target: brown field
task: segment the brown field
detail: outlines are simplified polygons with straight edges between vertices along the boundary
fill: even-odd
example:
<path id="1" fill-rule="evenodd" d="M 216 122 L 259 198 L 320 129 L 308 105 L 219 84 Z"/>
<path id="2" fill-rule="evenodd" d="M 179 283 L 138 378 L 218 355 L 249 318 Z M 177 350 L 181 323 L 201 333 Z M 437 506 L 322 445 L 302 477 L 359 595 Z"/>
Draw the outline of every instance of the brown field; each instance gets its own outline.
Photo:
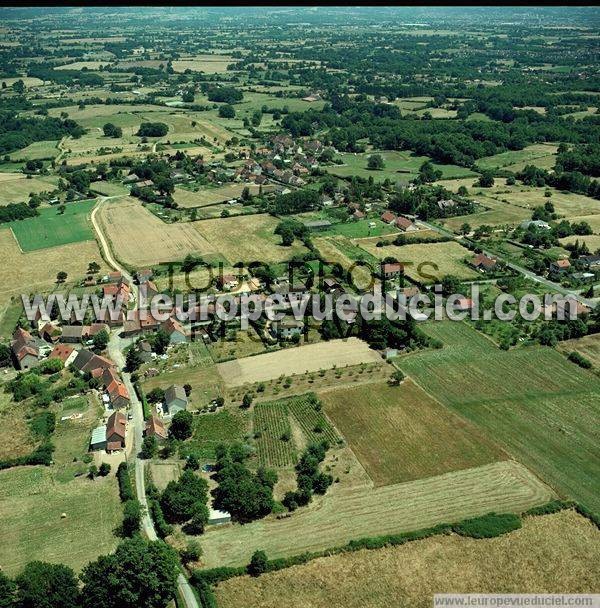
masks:
<path id="1" fill-rule="evenodd" d="M 97 70 L 101 67 L 108 64 L 110 62 L 102 61 L 79 61 L 72 63 L 63 65 L 53 68 L 56 70 L 75 70 L 79 71 L 85 68 L 92 71 Z"/>
<path id="2" fill-rule="evenodd" d="M 178 60 L 173 61 L 173 68 L 175 72 L 184 72 L 185 70 L 198 71 L 209 73 L 226 73 L 229 65 L 236 62 L 236 59 L 228 55 L 216 55 L 207 54 L 200 55 L 190 59 Z"/>
<path id="3" fill-rule="evenodd" d="M 558 349 L 566 354 L 575 351 L 579 353 L 591 361 L 593 365 L 596 369 L 600 369 L 600 334 L 592 334 L 580 338 L 558 342 Z"/>
<path id="4" fill-rule="evenodd" d="M 202 255 L 216 251 L 204 237 L 189 224 L 166 224 L 144 208 L 138 200 L 128 197 L 106 203 L 98 213 L 104 232 L 108 237 L 115 254 L 123 262 L 136 266 L 150 265 L 165 262 L 181 260 L 188 254 L 193 253 Z"/>
<path id="5" fill-rule="evenodd" d="M 57 179 L 37 177 L 30 179 L 26 179 L 24 175 L 11 173 L 3 175 L 0 184 L 0 205 L 4 205 L 15 202 L 28 202 L 30 193 L 50 192 L 56 189 Z M 6 176 L 13 176 L 12 180 Z"/>
<path id="6" fill-rule="evenodd" d="M 155 461 L 150 464 L 150 470 L 152 481 L 160 491 L 164 490 L 168 483 L 179 478 L 182 470 L 180 463 L 176 462 L 163 462 Z"/>
<path id="7" fill-rule="evenodd" d="M 583 235 L 581 236 L 575 235 L 563 238 L 559 240 L 562 246 L 578 241 L 580 244 L 585 243 L 589 249 L 590 253 L 593 253 L 600 249 L 600 235 L 593 234 L 591 235 Z"/>
<path id="8" fill-rule="evenodd" d="M 282 375 L 290 376 L 307 372 L 313 372 L 334 367 L 342 368 L 346 366 L 377 362 L 381 361 L 379 354 L 369 348 L 367 344 L 357 338 L 349 338 L 345 340 L 335 340 L 286 349 L 281 351 L 234 360 L 218 364 L 217 369 L 227 387 L 240 386 L 247 383 L 253 383 L 265 381 L 277 378 Z"/>
<path id="9" fill-rule="evenodd" d="M 0 80 L 0 86 L 2 86 L 5 82 L 7 87 L 11 87 L 16 81 L 22 80 L 26 88 L 38 86 L 43 85 L 43 81 L 41 79 L 33 77 L 28 77 L 22 76 L 24 77 L 12 78 L 6 78 Z"/>
<path id="10" fill-rule="evenodd" d="M 430 283 L 451 274 L 465 280 L 475 278 L 479 275 L 464 263 L 464 259 L 473 256 L 468 250 L 454 240 L 450 242 L 409 244 L 401 246 L 389 245 L 382 247 L 377 247 L 371 244 L 360 245 L 367 251 L 381 260 L 389 256 L 396 258 L 400 262 L 406 264 L 405 274 L 409 277 L 424 283 Z"/>
<path id="11" fill-rule="evenodd" d="M 19 457 L 30 453 L 36 446 L 36 442 L 33 437 L 26 419 L 27 407 L 22 404 L 15 404 L 10 395 L 4 392 L 3 387 L 0 387 L 0 423 L 6 430 L 6 440 L 0 444 L 0 460 L 5 459 Z"/>
<path id="12" fill-rule="evenodd" d="M 220 608 L 232 608 L 243 605 L 247 608 L 306 608 L 389 608 L 430 608 L 434 593 L 597 593 L 600 574 L 600 533 L 589 521 L 570 510 L 551 515 L 525 518 L 521 529 L 496 538 L 479 540 L 464 538 L 456 535 L 438 536 L 378 550 L 365 550 L 317 559 L 304 565 L 289 568 L 257 578 L 239 577 L 220 584 L 215 590 Z"/>
<path id="13" fill-rule="evenodd" d="M 437 402 L 409 379 L 405 379 L 400 386 L 390 386 L 386 383 L 372 384 L 342 389 L 327 390 L 319 393 L 326 412 L 343 435 L 371 478 L 377 486 L 404 482 L 495 462 L 506 457 L 501 450 L 491 444 L 474 425 L 468 423 Z"/>
<path id="14" fill-rule="evenodd" d="M 283 247 L 280 243 L 280 237 L 273 233 L 279 222 L 276 218 L 266 214 L 251 215 L 214 219 L 194 222 L 189 226 L 197 231 L 198 237 L 210 244 L 211 251 L 221 253 L 232 264 L 238 261 L 250 262 L 254 261 L 267 262 L 278 262 L 298 254 L 306 253 L 307 248 L 297 239 L 291 247 Z"/>
<path id="15" fill-rule="evenodd" d="M 573 217 L 569 218 L 569 221 L 574 222 L 580 222 L 584 221 L 590 224 L 594 234 L 600 234 L 600 215 L 589 215 L 585 216 L 581 216 Z"/>
<path id="16" fill-rule="evenodd" d="M 247 564 L 253 552 L 261 548 L 272 558 L 293 555 L 335 547 L 362 537 L 404 532 L 484 514 L 493 510 L 500 512 L 521 512 L 535 505 L 543 504 L 553 497 L 553 492 L 521 465 L 513 461 L 505 461 L 410 482 L 377 488 L 367 487 L 353 487 L 336 492 L 335 486 L 324 497 L 315 499 L 310 505 L 287 518 L 256 521 L 243 526 L 235 525 L 207 531 L 202 538 L 205 565 L 209 567 Z"/>
<path id="17" fill-rule="evenodd" d="M 26 253 L 21 252 L 11 230 L 0 229 L 0 259 L 2 263 L 0 270 L 0 282 L 2 286 L 0 293 L 0 316 L 2 315 L 11 298 L 24 293 L 50 289 L 55 283 L 57 272 L 64 271 L 68 273 L 69 281 L 84 278 L 89 262 L 96 261 L 104 270 L 106 266 L 102 259 L 96 241 L 88 241 L 69 244 Z"/>

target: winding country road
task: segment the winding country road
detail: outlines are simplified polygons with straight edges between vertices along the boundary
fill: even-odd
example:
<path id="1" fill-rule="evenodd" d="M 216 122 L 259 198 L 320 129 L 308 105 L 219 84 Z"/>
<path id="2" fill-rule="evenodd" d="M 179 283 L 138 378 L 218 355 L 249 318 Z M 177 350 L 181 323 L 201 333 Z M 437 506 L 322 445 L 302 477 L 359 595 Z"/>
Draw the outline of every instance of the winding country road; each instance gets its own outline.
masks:
<path id="1" fill-rule="evenodd" d="M 128 340 L 121 338 L 117 332 L 113 331 L 107 348 L 110 358 L 117 364 L 130 396 L 130 408 L 132 416 L 133 434 L 133 453 L 135 457 L 135 482 L 137 497 L 142 509 L 142 518 L 141 523 L 142 529 L 147 538 L 152 541 L 158 540 L 154 525 L 148 509 L 145 486 L 145 461 L 138 457 L 142 447 L 145 422 L 142 403 L 139 399 L 132 383 L 130 374 L 124 371 L 125 365 L 125 358 L 123 354 L 123 348 L 129 344 Z M 104 258 L 109 266 L 122 273 L 123 277 L 130 283 L 135 301 L 138 301 L 139 295 L 138 286 L 134 284 L 132 275 L 118 263 L 111 251 L 108 239 L 103 232 L 97 217 L 97 212 L 106 201 L 122 197 L 113 195 L 112 197 L 101 197 L 91 213 L 91 221 L 101 246 Z M 200 608 L 193 590 L 188 581 L 183 574 L 179 573 L 177 581 L 179 593 L 186 608 Z"/>

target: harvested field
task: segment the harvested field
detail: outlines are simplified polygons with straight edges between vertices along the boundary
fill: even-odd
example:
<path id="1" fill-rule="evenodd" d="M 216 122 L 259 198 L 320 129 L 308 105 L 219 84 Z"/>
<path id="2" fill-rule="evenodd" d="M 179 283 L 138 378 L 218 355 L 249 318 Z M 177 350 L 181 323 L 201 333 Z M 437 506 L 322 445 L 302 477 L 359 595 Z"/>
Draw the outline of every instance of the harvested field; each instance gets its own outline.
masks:
<path id="1" fill-rule="evenodd" d="M 256 195 L 259 191 L 259 185 L 251 184 L 238 183 L 240 184 L 231 184 L 209 189 L 202 189 L 196 192 L 185 188 L 176 188 L 173 198 L 179 207 L 188 208 L 201 207 L 221 203 L 233 199 L 239 198 L 243 192 L 244 188 L 248 187 L 251 194 Z"/>
<path id="2" fill-rule="evenodd" d="M 302 346 L 226 362 L 218 364 L 217 369 L 227 387 L 233 387 L 275 379 L 282 375 L 290 376 L 307 372 L 316 372 L 322 369 L 377 362 L 381 361 L 379 354 L 369 348 L 367 344 L 357 338 L 349 338 L 345 340 L 334 340 L 312 344 Z"/>
<path id="3" fill-rule="evenodd" d="M 220 608 L 278 608 L 283 605 L 289 608 L 321 607 L 340 608 L 431 608 L 434 593 L 540 593 L 589 593 L 597 590 L 597 582 L 600 575 L 600 533 L 589 521 L 571 510 L 550 515 L 526 518 L 521 529 L 496 538 L 479 540 L 465 538 L 455 535 L 434 537 L 380 550 L 365 550 L 317 559 L 306 564 L 263 575 L 259 578 L 239 577 L 220 584 L 215 590 Z"/>
<path id="4" fill-rule="evenodd" d="M 253 552 L 261 548 L 272 558 L 292 555 L 334 547 L 362 537 L 415 530 L 444 522 L 452 522 L 486 513 L 493 510 L 501 512 L 521 512 L 535 505 L 543 504 L 553 497 L 553 492 L 521 465 L 513 461 L 505 461 L 421 480 L 379 488 L 355 487 L 333 497 L 328 494 L 288 518 L 263 520 L 240 526 L 209 530 L 203 535 L 204 563 L 209 567 L 247 564 Z M 288 539 L 295 539 L 291 547 Z"/>
<path id="5" fill-rule="evenodd" d="M 197 231 L 198 237 L 210 244 L 211 251 L 221 253 L 232 264 L 239 261 L 250 262 L 256 261 L 263 262 L 278 262 L 296 255 L 308 252 L 306 247 L 297 239 L 291 247 L 284 247 L 280 244 L 281 238 L 273 233 L 280 220 L 266 214 L 250 215 L 206 220 L 190 223 L 189 228 Z"/>
<path id="6" fill-rule="evenodd" d="M 0 205 L 17 202 L 28 202 L 30 193 L 50 192 L 56 189 L 57 179 L 50 177 L 36 177 L 28 179 L 22 174 L 13 173 L 3 174 L 0 184 Z"/>
<path id="7" fill-rule="evenodd" d="M 90 561 L 110 552 L 116 547 L 118 540 L 113 531 L 122 521 L 122 506 L 119 499 L 117 483 L 113 474 L 94 480 L 94 490 L 90 492 L 90 481 L 84 477 L 65 483 L 57 483 L 49 467 L 20 467 L 0 472 L 0 517 L 3 523 L 0 529 L 0 566 L 9 575 L 16 575 L 26 563 L 35 560 L 65 564 L 79 571 Z M 66 518 L 61 518 L 62 513 L 67 514 Z"/>
<path id="8" fill-rule="evenodd" d="M 166 262 L 183 260 L 187 254 L 194 253 L 201 256 L 216 251 L 209 242 L 189 224 L 166 224 L 144 208 L 138 200 L 128 197 L 105 203 L 98 214 L 105 233 L 109 239 L 115 255 L 125 263 L 137 266 L 144 266 Z"/>
<path id="9" fill-rule="evenodd" d="M 69 281 L 77 280 L 84 277 L 88 266 L 91 261 L 96 261 L 102 269 L 106 268 L 95 241 L 80 242 L 22 254 L 11 231 L 4 229 L 0 229 L 0 258 L 3 262 L 0 268 L 0 281 L 3 287 L 0 296 L 0 316 L 12 297 L 25 293 L 31 293 L 37 290 L 46 290 L 52 288 L 55 282 L 57 273 L 62 270 L 68 273 Z"/>
<path id="10" fill-rule="evenodd" d="M 424 331 L 444 343 L 444 348 L 411 354 L 397 360 L 400 368 L 434 397 L 480 427 L 511 454 L 550 484 L 562 495 L 579 501 L 595 512 L 600 511 L 600 498 L 597 491 L 600 481 L 600 455 L 597 448 L 600 437 L 597 422 L 600 416 L 600 380 L 593 374 L 567 361 L 563 355 L 548 347 L 524 347 L 503 351 L 467 324 L 447 321 L 423 325 Z"/>
<path id="11" fill-rule="evenodd" d="M 596 369 L 600 369 L 600 334 L 592 334 L 580 338 L 559 342 L 557 348 L 562 352 L 568 354 L 573 351 L 576 351 L 592 362 L 592 364 Z"/>
<path id="12" fill-rule="evenodd" d="M 173 68 L 175 72 L 184 72 L 188 69 L 195 72 L 216 73 L 225 73 L 231 64 L 236 62 L 236 59 L 228 55 L 218 55 L 204 54 L 188 59 L 177 60 L 173 61 Z"/>
<path id="13" fill-rule="evenodd" d="M 591 253 L 593 253 L 600 249 L 600 235 L 593 234 L 591 235 L 575 235 L 559 239 L 561 246 L 568 244 L 573 244 L 577 241 L 581 244 L 585 243 Z"/>
<path id="14" fill-rule="evenodd" d="M 377 247 L 371 243 L 360 244 L 365 250 L 382 260 L 387 257 L 393 257 L 405 265 L 405 275 L 421 283 L 431 283 L 442 278 L 447 275 L 453 275 L 465 280 L 477 278 L 478 273 L 465 264 L 464 260 L 472 255 L 466 248 L 454 241 L 447 242 L 407 244 L 402 246 L 388 245 Z"/>
<path id="15" fill-rule="evenodd" d="M 486 464 L 505 458 L 501 450 L 493 445 L 475 426 L 468 423 L 433 399 L 410 380 L 406 378 L 400 386 L 389 386 L 387 382 L 319 392 L 325 411 L 343 435 L 371 478 L 377 486 L 404 482 Z"/>

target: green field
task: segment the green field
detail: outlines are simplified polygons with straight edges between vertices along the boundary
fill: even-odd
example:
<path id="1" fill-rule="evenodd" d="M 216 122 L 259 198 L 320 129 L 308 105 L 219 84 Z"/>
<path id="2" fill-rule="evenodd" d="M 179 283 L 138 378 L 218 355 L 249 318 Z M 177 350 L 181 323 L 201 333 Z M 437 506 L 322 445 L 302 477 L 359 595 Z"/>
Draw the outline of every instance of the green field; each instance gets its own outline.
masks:
<path id="1" fill-rule="evenodd" d="M 57 483 L 51 469 L 46 467 L 20 467 L 0 472 L 0 564 L 7 575 L 16 575 L 27 562 L 35 560 L 66 564 L 78 571 L 88 562 L 115 549 L 118 540 L 113 531 L 122 521 L 122 507 L 119 499 L 117 483 L 114 475 L 92 481 L 82 477 L 66 483 Z"/>
<path id="2" fill-rule="evenodd" d="M 527 147 L 521 150 L 510 151 L 479 159 L 476 165 L 482 170 L 504 168 L 515 172 L 521 170 L 524 166 L 529 164 L 544 168 L 550 168 L 555 165 L 557 146 L 546 144 L 536 144 Z"/>
<path id="3" fill-rule="evenodd" d="M 566 361 L 564 357 L 552 349 L 543 347 L 524 347 L 508 351 L 501 350 L 467 324 L 454 322 L 436 322 L 426 326 L 426 332 L 444 342 L 444 349 L 417 353 L 399 359 L 400 367 L 429 393 L 443 403 L 482 428 L 514 457 L 522 462 L 563 495 L 579 501 L 596 511 L 600 511 L 600 455 L 597 448 L 599 438 L 597 421 L 600 414 L 600 381 L 592 374 Z"/>
<path id="4" fill-rule="evenodd" d="M 350 238 L 357 238 L 376 237 L 391 234 L 400 234 L 398 229 L 385 223 L 377 218 L 373 218 L 356 221 L 351 221 L 335 224 L 326 230 L 318 231 L 318 235 L 331 236 L 341 235 Z M 372 223 L 376 224 L 373 228 L 368 225 Z"/>
<path id="5" fill-rule="evenodd" d="M 245 416 L 226 410 L 214 413 L 200 415 L 195 418 L 193 436 L 184 446 L 185 452 L 193 452 L 201 457 L 209 459 L 215 459 L 215 447 L 221 443 L 227 444 L 237 441 L 241 441 L 244 437 L 247 426 L 247 420 Z"/>
<path id="6" fill-rule="evenodd" d="M 26 252 L 94 239 L 93 229 L 89 220 L 89 215 L 95 204 L 95 199 L 81 202 L 67 203 L 64 214 L 60 214 L 57 207 L 39 208 L 40 215 L 36 217 L 8 223 L 3 226 L 11 228 L 22 250 Z"/>
<path id="7" fill-rule="evenodd" d="M 339 177 L 349 177 L 354 175 L 366 178 L 371 177 L 378 182 L 387 179 L 393 181 L 407 181 L 414 178 L 422 164 L 430 159 L 425 156 L 419 156 L 407 151 L 373 151 L 368 153 L 343 153 L 339 156 L 344 164 L 325 167 L 328 172 Z M 445 165 L 433 163 L 436 169 L 442 170 L 442 179 L 476 176 L 477 174 L 468 169 L 454 165 Z M 380 154 L 383 158 L 385 165 L 382 170 L 368 170 L 367 165 L 369 156 L 374 153 Z"/>
<path id="8" fill-rule="evenodd" d="M 47 140 L 35 142 L 24 148 L 10 155 L 11 160 L 34 160 L 38 159 L 43 160 L 54 159 L 59 153 L 56 140 Z"/>

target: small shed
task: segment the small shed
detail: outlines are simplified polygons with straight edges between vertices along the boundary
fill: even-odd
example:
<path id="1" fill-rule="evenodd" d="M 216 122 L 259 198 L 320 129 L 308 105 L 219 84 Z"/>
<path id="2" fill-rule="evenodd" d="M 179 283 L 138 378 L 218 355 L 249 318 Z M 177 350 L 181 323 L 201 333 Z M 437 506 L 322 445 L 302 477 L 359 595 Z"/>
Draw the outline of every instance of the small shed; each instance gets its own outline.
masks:
<path id="1" fill-rule="evenodd" d="M 231 521 L 231 517 L 230 513 L 212 508 L 209 508 L 209 514 L 208 525 L 220 525 L 232 522 Z"/>

